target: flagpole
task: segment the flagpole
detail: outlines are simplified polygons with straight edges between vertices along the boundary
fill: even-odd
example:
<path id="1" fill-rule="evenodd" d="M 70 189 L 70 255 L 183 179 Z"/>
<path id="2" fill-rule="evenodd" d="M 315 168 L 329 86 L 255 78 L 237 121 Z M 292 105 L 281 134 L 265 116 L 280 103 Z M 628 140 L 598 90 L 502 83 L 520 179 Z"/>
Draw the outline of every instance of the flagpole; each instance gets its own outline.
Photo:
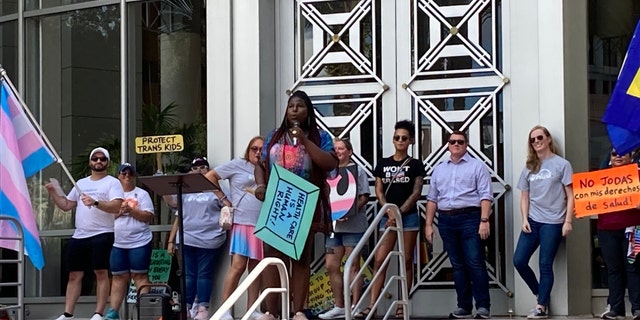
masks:
<path id="1" fill-rule="evenodd" d="M 22 98 L 7 75 L 6 71 L 0 64 L 0 78 L 4 79 L 10 87 L 25 113 L 29 118 L 29 119 L 40 135 L 52 154 L 56 158 L 56 162 L 61 166 L 63 170 L 78 192 L 82 195 L 82 192 L 77 185 L 76 180 L 72 176 L 68 169 L 64 164 L 62 159 L 57 152 L 40 126 Z"/>

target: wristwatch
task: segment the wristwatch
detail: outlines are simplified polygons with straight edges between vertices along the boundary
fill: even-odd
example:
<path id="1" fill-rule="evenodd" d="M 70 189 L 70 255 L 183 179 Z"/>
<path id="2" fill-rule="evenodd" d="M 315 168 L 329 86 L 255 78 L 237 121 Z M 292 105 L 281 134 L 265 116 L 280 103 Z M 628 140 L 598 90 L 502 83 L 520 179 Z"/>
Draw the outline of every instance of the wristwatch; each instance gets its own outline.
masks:
<path id="1" fill-rule="evenodd" d="M 490 222 L 489 221 L 489 219 L 487 218 L 481 218 L 481 222 L 484 223 Z"/>
<path id="2" fill-rule="evenodd" d="M 96 199 L 96 201 L 94 201 L 94 205 L 96 208 L 99 204 L 99 203 Z"/>

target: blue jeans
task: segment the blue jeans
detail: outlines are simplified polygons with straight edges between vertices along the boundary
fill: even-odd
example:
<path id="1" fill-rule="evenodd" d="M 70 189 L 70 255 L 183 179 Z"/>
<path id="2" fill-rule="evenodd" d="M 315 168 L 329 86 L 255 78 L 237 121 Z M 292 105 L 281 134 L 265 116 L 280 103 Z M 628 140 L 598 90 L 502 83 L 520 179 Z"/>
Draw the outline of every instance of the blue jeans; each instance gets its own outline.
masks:
<path id="1" fill-rule="evenodd" d="M 562 238 L 562 223 L 558 224 L 553 224 L 541 223 L 528 219 L 532 233 L 521 232 L 513 258 L 514 266 L 533 294 L 538 296 L 537 304 L 547 307 L 549 303 L 554 280 L 553 267 L 554 260 Z M 529 265 L 530 259 L 539 246 L 539 264 L 540 280 L 539 283 L 534 272 Z"/>
<path id="2" fill-rule="evenodd" d="M 457 306 L 471 312 L 473 305 L 472 297 L 476 303 L 476 309 L 481 308 L 490 309 L 489 281 L 484 255 L 485 249 L 478 233 L 481 219 L 480 211 L 455 215 L 438 214 L 438 229 L 443 241 L 444 247 L 449 257 L 453 270 L 453 275 L 455 287 L 457 295 Z"/>
<path id="3" fill-rule="evenodd" d="M 192 304 L 197 296 L 199 305 L 208 306 L 210 301 L 213 281 L 214 264 L 215 258 L 219 256 L 221 252 L 220 248 L 212 249 L 208 249 L 182 245 L 184 261 L 184 270 L 186 286 L 185 300 L 187 304 Z"/>
<path id="4" fill-rule="evenodd" d="M 602 251 L 602 255 L 607 268 L 608 283 L 609 293 L 607 303 L 611 306 L 611 310 L 617 314 L 623 316 L 625 315 L 625 304 L 624 302 L 625 288 L 628 288 L 632 314 L 635 310 L 640 310 L 640 259 L 636 259 L 635 264 L 629 264 L 626 257 L 629 242 L 626 238 L 624 229 L 618 230 L 598 230 L 598 238 Z"/>

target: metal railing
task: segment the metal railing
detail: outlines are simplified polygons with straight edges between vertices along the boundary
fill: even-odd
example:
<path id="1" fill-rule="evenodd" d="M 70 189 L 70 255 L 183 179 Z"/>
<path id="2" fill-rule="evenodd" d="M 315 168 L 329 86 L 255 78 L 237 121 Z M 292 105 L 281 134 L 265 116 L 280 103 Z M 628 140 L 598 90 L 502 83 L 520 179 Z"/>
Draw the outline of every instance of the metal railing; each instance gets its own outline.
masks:
<path id="1" fill-rule="evenodd" d="M 269 257 L 263 259 L 246 278 L 234 291 L 231 295 L 212 316 L 209 320 L 220 320 L 226 311 L 231 309 L 240 297 L 246 292 L 249 287 L 261 274 L 267 266 L 273 266 L 277 267 L 280 279 L 281 285 L 280 287 L 268 288 L 263 289 L 260 295 L 254 303 L 249 307 L 241 320 L 248 320 L 252 312 L 258 308 L 267 295 L 274 293 L 280 293 L 282 296 L 282 315 L 289 315 L 289 279 L 287 269 L 283 261 L 277 258 Z"/>
<path id="2" fill-rule="evenodd" d="M 398 207 L 394 204 L 385 204 L 378 212 L 347 260 L 344 267 L 343 281 L 344 285 L 345 320 L 350 320 L 354 318 L 353 309 L 363 309 L 369 306 L 365 299 L 370 293 L 373 284 L 381 275 L 381 273 L 373 274 L 371 283 L 363 293 L 359 301 L 355 302 L 352 309 L 351 296 L 352 290 L 357 283 L 356 279 L 363 276 L 363 272 L 365 268 L 360 268 L 359 272 L 355 275 L 354 279 L 350 279 L 350 273 L 349 271 L 354 263 L 360 263 L 361 253 L 371 236 L 378 229 L 378 225 L 381 219 L 385 216 L 388 209 L 392 210 L 396 222 L 396 226 L 386 228 L 380 239 L 382 239 L 390 233 L 395 232 L 397 237 L 397 250 L 392 250 L 387 256 L 380 267 L 381 270 L 385 269 L 389 264 L 393 258 L 397 258 L 399 266 L 399 275 L 392 275 L 382 288 L 381 293 L 371 308 L 371 312 L 366 316 L 366 320 L 372 319 L 375 316 L 376 310 L 384 296 L 384 292 L 388 291 L 393 283 L 399 283 L 401 289 L 398 299 L 393 301 L 391 306 L 384 315 L 383 319 L 385 320 L 389 318 L 394 310 L 399 306 L 403 306 L 403 316 L 404 320 L 409 320 L 409 315 L 410 311 L 408 303 L 409 299 L 404 254 L 404 246 L 402 217 Z M 369 265 L 375 257 L 375 253 L 382 243 L 379 240 L 362 266 L 365 267 Z"/>
<path id="3" fill-rule="evenodd" d="M 0 223 L 13 223 L 17 232 L 18 236 L 14 237 L 0 236 L 0 240 L 14 240 L 19 242 L 18 251 L 17 259 L 0 259 L 0 264 L 6 264 L 15 263 L 17 266 L 17 282 L 0 282 L 0 287 L 17 287 L 17 293 L 16 304 L 12 305 L 0 305 L 0 311 L 17 310 L 15 320 L 23 320 L 24 312 L 24 235 L 22 227 L 19 221 L 13 217 L 5 216 L 0 216 L 0 220 L 7 220 Z"/>

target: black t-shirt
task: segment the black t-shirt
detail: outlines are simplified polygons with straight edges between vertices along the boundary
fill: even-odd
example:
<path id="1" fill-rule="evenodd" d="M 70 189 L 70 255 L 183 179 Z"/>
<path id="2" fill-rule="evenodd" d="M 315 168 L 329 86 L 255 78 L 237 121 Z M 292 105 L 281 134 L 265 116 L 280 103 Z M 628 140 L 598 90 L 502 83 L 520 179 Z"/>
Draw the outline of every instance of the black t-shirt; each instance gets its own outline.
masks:
<path id="1" fill-rule="evenodd" d="M 403 168 L 400 167 L 406 159 L 400 161 L 396 161 L 391 157 L 381 159 L 378 163 L 374 171 L 375 177 L 380 178 L 383 183 L 383 191 L 387 191 L 385 197 L 387 202 L 395 204 L 400 207 L 412 193 L 415 181 L 419 176 L 421 180 L 426 174 L 423 164 L 417 159 L 413 158 L 405 164 Z M 412 213 L 417 211 L 415 203 L 407 213 Z M 390 188 L 389 185 L 393 177 L 393 181 Z"/>

